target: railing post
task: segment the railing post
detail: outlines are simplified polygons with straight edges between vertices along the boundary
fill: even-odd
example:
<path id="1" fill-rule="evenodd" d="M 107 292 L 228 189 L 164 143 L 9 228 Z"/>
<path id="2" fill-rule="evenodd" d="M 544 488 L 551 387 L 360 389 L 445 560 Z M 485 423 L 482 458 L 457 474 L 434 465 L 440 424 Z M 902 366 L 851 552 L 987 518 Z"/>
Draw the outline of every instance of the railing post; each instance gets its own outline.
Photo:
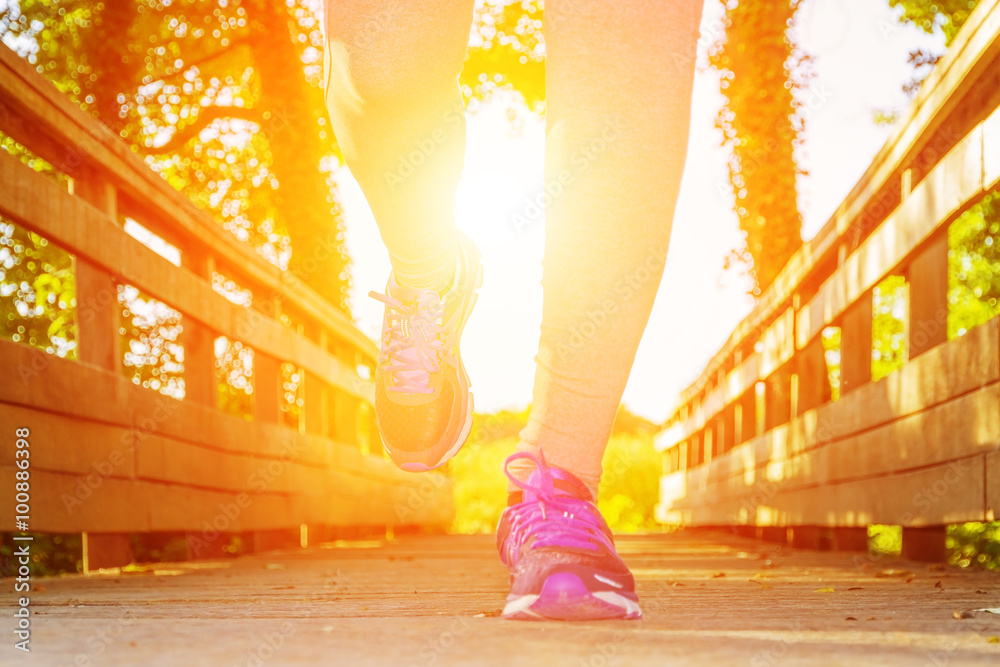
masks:
<path id="1" fill-rule="evenodd" d="M 328 432 L 328 390 L 325 383 L 313 373 L 306 371 L 304 375 L 304 404 L 303 409 L 304 413 L 305 429 L 307 433 L 317 435 L 326 436 Z"/>
<path id="2" fill-rule="evenodd" d="M 853 304 L 846 309 L 842 319 L 841 330 L 842 342 L 841 351 L 842 393 L 846 393 L 871 381 L 872 351 L 872 290 L 869 289 Z"/>
<path id="3" fill-rule="evenodd" d="M 256 420 L 269 423 L 277 423 L 280 417 L 279 406 L 281 393 L 280 382 L 281 372 L 280 374 L 281 361 L 257 351 L 254 356 L 254 390 L 255 394 L 254 407 L 254 416 Z"/>
<path id="4" fill-rule="evenodd" d="M 78 348 L 77 357 L 80 362 L 92 364 L 115 374 L 120 375 L 123 362 L 119 330 L 118 286 L 114 276 L 102 267 L 95 265 L 85 258 L 77 256 L 75 266 L 77 301 Z M 83 568 L 85 573 L 103 568 L 125 566 L 133 561 L 130 536 L 126 533 L 94 533 L 82 532 Z M 75 176 L 72 192 L 117 223 L 117 192 L 113 184 L 97 170 L 83 167 Z"/>
<path id="5" fill-rule="evenodd" d="M 76 259 L 76 285 L 78 309 L 78 359 L 116 373 L 120 370 L 122 362 L 119 331 L 119 314 L 117 284 L 112 274 L 79 255 Z M 74 193 L 113 220 L 117 222 L 117 193 L 113 185 L 98 172 L 91 170 L 82 170 L 74 181 Z"/>
<path id="6" fill-rule="evenodd" d="M 204 324 L 187 318 L 183 326 L 183 344 L 185 355 L 184 371 L 185 383 L 185 398 L 207 407 L 216 408 L 218 404 L 218 390 L 215 369 L 216 358 L 214 348 L 216 335 Z"/>
<path id="7" fill-rule="evenodd" d="M 944 562 L 946 554 L 946 526 L 940 525 L 922 527 L 902 527 L 902 556 L 907 559 L 925 562 Z"/>
<path id="8" fill-rule="evenodd" d="M 826 400 L 828 381 L 825 353 L 821 337 L 818 336 L 805 347 L 797 353 L 795 362 L 798 376 L 796 410 L 798 415 L 819 406 Z"/>
<path id="9" fill-rule="evenodd" d="M 85 574 L 104 568 L 119 567 L 130 564 L 133 560 L 129 534 L 122 533 L 93 533 L 83 532 L 82 536 L 83 556 L 83 570 Z"/>
<path id="10" fill-rule="evenodd" d="M 909 293 L 909 355 L 911 359 L 939 344 L 947 341 L 948 319 L 948 240 L 947 228 L 933 238 L 920 253 L 914 256 L 907 271 L 906 279 L 910 286 Z"/>
<path id="11" fill-rule="evenodd" d="M 867 527 L 854 527 L 842 526 L 834 528 L 833 533 L 833 550 L 838 551 L 861 552 L 867 552 L 869 547 L 868 542 L 868 531 Z"/>

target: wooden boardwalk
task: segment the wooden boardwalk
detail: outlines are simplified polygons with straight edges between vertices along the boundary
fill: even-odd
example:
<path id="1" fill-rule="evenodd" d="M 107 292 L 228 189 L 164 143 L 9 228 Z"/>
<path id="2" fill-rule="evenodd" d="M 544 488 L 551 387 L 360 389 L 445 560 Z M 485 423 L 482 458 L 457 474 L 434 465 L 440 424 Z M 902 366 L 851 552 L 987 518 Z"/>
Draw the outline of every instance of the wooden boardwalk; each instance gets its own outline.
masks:
<path id="1" fill-rule="evenodd" d="M 0 664 L 7 665 L 468 665 L 563 665 L 597 667 L 616 665 L 875 665 L 939 666 L 1000 664 L 1000 616 L 971 610 L 1000 606 L 1000 575 L 856 554 L 797 550 L 719 532 L 688 531 L 670 535 L 620 538 L 620 548 L 637 576 L 645 617 L 642 621 L 575 624 L 511 622 L 497 617 L 507 591 L 505 573 L 496 558 L 490 536 L 400 537 L 392 541 L 350 542 L 227 560 L 164 564 L 144 573 L 109 573 L 38 580 L 32 596 L 32 655 L 13 650 L 10 613 L 3 613 Z"/>

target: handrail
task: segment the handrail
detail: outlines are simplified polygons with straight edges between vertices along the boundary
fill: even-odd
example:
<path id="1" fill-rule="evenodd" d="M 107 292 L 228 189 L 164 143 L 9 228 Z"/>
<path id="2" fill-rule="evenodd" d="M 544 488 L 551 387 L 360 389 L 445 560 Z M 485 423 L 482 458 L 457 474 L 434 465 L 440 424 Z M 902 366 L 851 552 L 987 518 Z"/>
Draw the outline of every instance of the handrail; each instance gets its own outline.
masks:
<path id="1" fill-rule="evenodd" d="M 836 256 L 845 242 L 855 245 L 886 217 L 890 210 L 871 210 L 884 197 L 900 197 L 902 174 L 924 148 L 933 143 L 934 152 L 942 155 L 950 149 L 955 138 L 954 133 L 935 141 L 935 134 L 957 105 L 978 86 L 985 69 L 1000 52 L 1000 0 L 982 0 L 947 52 L 924 83 L 914 101 L 898 121 L 889 137 L 859 180 L 824 226 L 792 256 L 754 308 L 735 329 L 727 341 L 709 361 L 704 372 L 682 392 L 676 404 L 677 409 L 687 403 L 711 382 L 717 373 L 748 340 L 757 338 L 779 312 L 789 305 L 794 296 L 825 262 Z"/>
<path id="2" fill-rule="evenodd" d="M 246 278 L 245 283 L 275 302 L 291 304 L 339 338 L 349 342 L 371 360 L 378 354 L 375 344 L 357 329 L 348 317 L 291 274 L 271 264 L 220 226 L 209 214 L 199 209 L 148 167 L 142 159 L 104 125 L 85 113 L 6 46 L 0 44 L 0 127 L 51 162 L 62 173 L 79 172 L 88 168 L 99 170 L 120 193 L 155 210 L 158 216 L 179 228 L 190 251 L 213 257 L 237 274 Z"/>
<path id="3" fill-rule="evenodd" d="M 900 524 L 912 536 L 926 529 L 942 550 L 945 523 L 994 520 L 1000 507 L 1000 326 L 997 317 L 949 341 L 949 226 L 1000 186 L 1000 0 L 982 0 L 868 169 L 825 226 L 790 259 L 773 284 L 677 402 L 655 443 L 665 457 L 658 516 L 662 522 L 750 528 L 784 541 L 786 526 L 815 543 L 822 530 L 845 528 L 848 541 L 865 549 L 865 526 L 874 523 Z M 872 382 L 873 290 L 888 276 L 903 276 L 908 288 L 905 334 L 908 356 L 898 371 Z M 840 328 L 840 397 L 833 401 L 822 334 L 827 327 Z"/>

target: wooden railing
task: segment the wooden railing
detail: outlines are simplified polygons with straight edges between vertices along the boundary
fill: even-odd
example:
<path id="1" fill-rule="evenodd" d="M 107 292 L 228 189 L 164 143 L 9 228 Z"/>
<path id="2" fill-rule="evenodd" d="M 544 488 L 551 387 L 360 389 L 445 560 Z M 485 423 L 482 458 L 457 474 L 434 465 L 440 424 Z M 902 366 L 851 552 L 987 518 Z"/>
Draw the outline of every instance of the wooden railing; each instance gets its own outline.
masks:
<path id="1" fill-rule="evenodd" d="M 1000 185 L 1000 1 L 982 1 L 866 173 L 818 235 L 799 250 L 700 376 L 683 394 L 657 442 L 664 455 L 659 521 L 690 526 L 728 526 L 741 533 L 808 546 L 866 549 L 868 524 L 903 525 L 904 552 L 913 557 L 941 558 L 946 524 L 995 520 L 1000 502 L 1000 325 L 996 317 L 949 341 L 949 226 Z M 873 290 L 888 276 L 903 276 L 907 286 L 904 363 L 896 371 L 873 383 Z M 822 333 L 839 330 L 839 401 L 830 374 L 838 352 L 825 346 Z"/>
<path id="2" fill-rule="evenodd" d="M 12 340 L 0 340 L 0 466 L 5 490 L 14 488 L 15 428 L 30 429 L 31 531 L 85 534 L 89 566 L 127 562 L 129 533 L 180 533 L 188 536 L 195 556 L 215 552 L 234 534 L 250 534 L 258 546 L 321 540 L 337 534 L 339 527 L 446 526 L 452 518 L 450 484 L 440 475 L 416 476 L 400 472 L 383 455 L 371 408 L 371 383 L 365 377 L 374 365 L 378 349 L 340 312 L 309 289 L 292 273 L 279 271 L 170 186 L 110 131 L 73 104 L 17 55 L 0 44 L 0 131 L 52 165 L 62 181 L 38 173 L 16 156 L 0 150 L 0 217 L 45 238 L 73 255 L 76 296 L 76 360 L 67 360 Z M 184 397 L 179 401 L 133 383 L 123 365 L 119 288 L 126 283 L 182 313 Z M 220 335 L 253 349 L 253 414 L 237 417 L 220 410 L 214 343 Z M 128 235 L 122 225 L 132 219 L 180 250 L 180 268 Z M 282 364 L 290 364 L 301 381 L 301 404 L 292 424 L 283 412 Z M 212 289 L 218 273 L 253 292 L 250 307 L 234 304 Z M 14 504 L 9 497 L 0 510 L 0 530 L 15 531 Z M 335 248 L 336 230 L 331 230 L 328 248 Z"/>

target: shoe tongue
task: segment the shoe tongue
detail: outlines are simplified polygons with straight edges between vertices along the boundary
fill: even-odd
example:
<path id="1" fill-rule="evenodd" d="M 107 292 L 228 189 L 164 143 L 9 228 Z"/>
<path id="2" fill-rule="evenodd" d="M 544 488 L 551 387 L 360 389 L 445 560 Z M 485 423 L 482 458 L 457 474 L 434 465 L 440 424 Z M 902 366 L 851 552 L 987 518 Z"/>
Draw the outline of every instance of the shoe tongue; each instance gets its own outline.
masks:
<path id="1" fill-rule="evenodd" d="M 552 478 L 552 483 L 556 496 L 571 497 L 586 501 L 593 502 L 593 498 L 587 486 L 575 476 L 561 468 L 549 467 L 548 470 Z M 538 495 L 531 488 L 544 488 L 541 471 L 535 470 L 529 477 L 527 483 L 529 488 L 523 490 L 523 501 L 530 502 L 538 499 Z"/>
<path id="2" fill-rule="evenodd" d="M 404 304 L 426 303 L 434 298 L 434 304 L 441 298 L 432 290 L 422 289 L 403 286 L 396 282 L 394 276 L 390 276 L 389 284 L 387 290 L 388 294 L 399 301 Z"/>

